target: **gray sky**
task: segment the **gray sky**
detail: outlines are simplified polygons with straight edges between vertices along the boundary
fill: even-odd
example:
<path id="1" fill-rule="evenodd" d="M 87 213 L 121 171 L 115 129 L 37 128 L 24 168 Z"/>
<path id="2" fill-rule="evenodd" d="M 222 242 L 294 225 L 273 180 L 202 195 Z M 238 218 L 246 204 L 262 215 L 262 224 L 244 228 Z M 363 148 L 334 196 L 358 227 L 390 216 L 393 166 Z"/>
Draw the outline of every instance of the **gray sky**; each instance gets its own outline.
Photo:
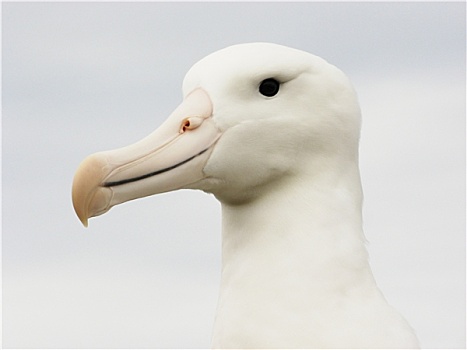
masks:
<path id="1" fill-rule="evenodd" d="M 108 214 L 91 220 L 89 229 L 84 229 L 73 212 L 70 193 L 73 174 L 83 158 L 92 153 L 133 143 L 154 130 L 181 101 L 181 81 L 192 64 L 213 51 L 240 42 L 268 41 L 295 47 L 321 56 L 347 73 L 358 91 L 363 113 L 360 163 L 365 196 L 364 221 L 371 263 L 377 280 L 387 299 L 407 318 L 417 332 L 424 348 L 462 348 L 465 342 L 465 3 L 30 3 L 2 3 L 3 38 L 3 347 L 36 348 L 157 348 L 209 348 L 220 275 L 220 205 L 212 196 L 196 191 L 180 191 L 142 199 L 113 208 Z"/>

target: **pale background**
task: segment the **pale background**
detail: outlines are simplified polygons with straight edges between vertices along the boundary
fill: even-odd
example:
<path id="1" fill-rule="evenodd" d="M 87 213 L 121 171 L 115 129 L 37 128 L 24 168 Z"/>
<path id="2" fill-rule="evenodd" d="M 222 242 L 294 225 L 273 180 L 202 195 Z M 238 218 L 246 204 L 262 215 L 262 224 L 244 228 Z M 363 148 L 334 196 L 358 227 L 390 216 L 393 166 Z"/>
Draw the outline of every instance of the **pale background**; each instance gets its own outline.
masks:
<path id="1" fill-rule="evenodd" d="M 220 206 L 213 197 L 200 192 L 182 191 L 139 200 L 112 209 L 108 214 L 91 220 L 89 229 L 84 229 L 73 212 L 70 195 L 73 174 L 81 160 L 88 154 L 133 143 L 155 129 L 181 100 L 181 81 L 189 67 L 208 53 L 239 42 L 270 41 L 309 51 L 335 64 L 350 76 L 359 94 L 363 112 L 363 126 L 361 142 L 361 170 L 365 194 L 364 213 L 368 247 L 375 276 L 386 297 L 413 324 L 424 348 L 465 348 L 465 3 L 456 3 L 124 3 L 3 3 L 3 346 L 11 348 L 158 348 L 209 348 L 220 274 Z"/>

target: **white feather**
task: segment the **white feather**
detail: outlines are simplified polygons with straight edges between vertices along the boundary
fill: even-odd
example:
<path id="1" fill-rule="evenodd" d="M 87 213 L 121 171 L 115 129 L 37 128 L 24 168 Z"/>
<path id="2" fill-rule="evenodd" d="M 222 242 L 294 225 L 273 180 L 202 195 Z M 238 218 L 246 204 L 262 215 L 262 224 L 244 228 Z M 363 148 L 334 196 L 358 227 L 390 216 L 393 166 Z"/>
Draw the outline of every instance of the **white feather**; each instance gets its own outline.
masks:
<path id="1" fill-rule="evenodd" d="M 320 58 L 304 52 L 272 44 L 255 43 L 233 46 L 210 55 L 193 66 L 183 83 L 185 93 L 201 86 L 212 98 L 214 109 L 213 119 L 224 133 L 203 170 L 208 178 L 192 186 L 213 193 L 222 202 L 223 230 L 221 287 L 212 345 L 216 348 L 417 348 L 418 342 L 411 327 L 385 300 L 375 282 L 369 265 L 362 227 L 362 195 L 358 165 L 358 144 L 360 125 L 360 113 L 356 96 L 348 80 L 342 72 Z M 257 92 L 260 80 L 273 77 L 282 82 L 280 92 L 272 98 L 265 98 Z"/>

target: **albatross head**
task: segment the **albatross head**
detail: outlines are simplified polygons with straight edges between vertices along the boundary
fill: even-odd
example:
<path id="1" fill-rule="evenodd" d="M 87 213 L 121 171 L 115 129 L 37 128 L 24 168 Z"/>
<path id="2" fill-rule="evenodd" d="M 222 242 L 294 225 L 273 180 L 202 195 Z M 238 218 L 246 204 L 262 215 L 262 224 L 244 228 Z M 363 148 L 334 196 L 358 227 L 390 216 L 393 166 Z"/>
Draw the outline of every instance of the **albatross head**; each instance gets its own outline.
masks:
<path id="1" fill-rule="evenodd" d="M 212 193 L 223 202 L 238 203 L 252 200 L 285 178 L 305 175 L 312 177 L 327 167 L 344 162 L 357 162 L 360 114 L 356 96 L 348 80 L 342 72 L 322 59 L 305 52 L 275 44 L 253 43 L 232 46 L 209 55 L 194 65 L 186 75 L 183 84 L 183 101 L 160 127 L 144 139 L 132 145 L 115 150 L 92 154 L 81 163 L 74 178 L 72 194 L 75 212 L 86 227 L 88 218 L 103 214 L 113 206 L 133 199 L 182 188 L 199 189 Z"/>

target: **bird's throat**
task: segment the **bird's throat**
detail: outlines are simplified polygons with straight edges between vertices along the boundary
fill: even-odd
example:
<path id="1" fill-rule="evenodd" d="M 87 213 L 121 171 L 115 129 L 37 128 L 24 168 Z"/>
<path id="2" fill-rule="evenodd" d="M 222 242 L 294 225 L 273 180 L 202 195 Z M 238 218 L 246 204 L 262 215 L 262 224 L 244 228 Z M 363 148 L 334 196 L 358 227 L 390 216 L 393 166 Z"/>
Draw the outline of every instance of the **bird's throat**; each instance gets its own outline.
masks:
<path id="1" fill-rule="evenodd" d="M 243 347 L 291 346 L 287 337 L 303 328 L 303 322 L 323 322 L 319 315 L 324 310 L 331 315 L 337 311 L 336 306 L 364 290 L 377 295 L 378 291 L 368 264 L 362 229 L 361 210 L 361 195 L 359 178 L 357 173 L 338 184 L 324 176 L 322 182 L 312 184 L 296 180 L 277 187 L 275 192 L 268 193 L 254 201 L 241 205 L 223 205 L 223 245 L 221 286 L 216 320 L 214 344 L 224 345 L 225 339 L 244 339 L 245 343 L 231 344 Z M 300 335 L 297 339 L 307 339 Z M 264 343 L 256 343 L 261 338 Z M 236 334 L 231 334 L 231 330 L 235 330 Z M 253 325 L 263 325 L 258 328 Z"/>

